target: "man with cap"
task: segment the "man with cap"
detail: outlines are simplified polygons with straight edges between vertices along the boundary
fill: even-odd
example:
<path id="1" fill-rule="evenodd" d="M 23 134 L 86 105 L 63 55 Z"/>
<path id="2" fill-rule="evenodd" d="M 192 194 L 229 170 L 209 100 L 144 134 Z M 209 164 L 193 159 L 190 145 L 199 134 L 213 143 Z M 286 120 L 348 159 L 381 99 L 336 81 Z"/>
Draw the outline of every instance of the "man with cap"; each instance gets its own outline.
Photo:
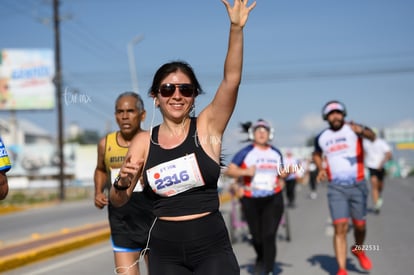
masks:
<path id="1" fill-rule="evenodd" d="M 346 275 L 347 239 L 347 235 L 349 224 L 348 218 L 352 218 L 355 242 L 351 247 L 352 254 L 357 257 L 360 265 L 364 270 L 369 270 L 373 267 L 370 260 L 366 255 L 364 249 L 364 243 L 366 232 L 366 219 L 368 190 L 364 172 L 364 161 L 363 138 L 371 140 L 375 139 L 375 133 L 367 127 L 353 122 L 345 122 L 346 113 L 346 109 L 344 104 L 338 101 L 329 101 L 324 106 L 322 110 L 322 118 L 329 123 L 329 127 L 321 132 L 315 139 L 315 149 L 313 155 L 313 159 L 318 168 L 318 173 L 317 180 L 320 181 L 328 180 L 328 201 L 330 213 L 334 228 L 334 233 L 333 240 L 336 259 L 339 267 L 337 275 Z M 326 168 L 321 164 L 326 161 Z"/>
<path id="2" fill-rule="evenodd" d="M 243 193 L 243 197 L 240 199 L 243 213 L 249 228 L 252 238 L 252 243 L 257 256 L 255 270 L 255 274 L 262 274 L 263 270 L 267 274 L 273 274 L 273 269 L 277 251 L 276 246 L 276 236 L 278 228 L 284 209 L 284 204 L 281 184 L 280 179 L 286 177 L 287 172 L 283 165 L 283 157 L 280 151 L 269 143 L 273 137 L 274 131 L 268 122 L 260 119 L 250 127 L 248 131 L 250 144 L 246 146 L 236 153 L 226 171 L 226 175 L 239 179 L 242 183 Z"/>

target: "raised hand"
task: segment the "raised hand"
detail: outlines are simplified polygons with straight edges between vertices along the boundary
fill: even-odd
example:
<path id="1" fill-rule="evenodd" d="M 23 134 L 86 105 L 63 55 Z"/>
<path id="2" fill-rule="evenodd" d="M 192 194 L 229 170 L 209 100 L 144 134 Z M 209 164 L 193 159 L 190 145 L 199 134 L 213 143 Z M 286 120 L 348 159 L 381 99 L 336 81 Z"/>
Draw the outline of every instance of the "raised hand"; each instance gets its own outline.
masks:
<path id="1" fill-rule="evenodd" d="M 233 8 L 227 0 L 221 0 L 226 7 L 230 20 L 233 25 L 239 26 L 243 28 L 247 22 L 248 16 L 250 12 L 256 5 L 256 1 L 255 1 L 249 6 L 247 6 L 248 2 L 248 0 L 234 0 L 234 3 Z"/>

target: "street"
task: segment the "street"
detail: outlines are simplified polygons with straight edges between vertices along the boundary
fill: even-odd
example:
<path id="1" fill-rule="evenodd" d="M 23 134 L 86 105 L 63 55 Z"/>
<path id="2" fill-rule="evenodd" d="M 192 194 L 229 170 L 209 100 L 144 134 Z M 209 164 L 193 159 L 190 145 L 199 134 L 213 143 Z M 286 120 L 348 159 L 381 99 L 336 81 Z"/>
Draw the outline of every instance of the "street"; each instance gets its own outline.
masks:
<path id="1" fill-rule="evenodd" d="M 380 275 L 399 274 L 411 274 L 414 267 L 412 256 L 414 249 L 414 238 L 412 238 L 412 228 L 414 228 L 414 186 L 413 177 L 405 179 L 386 179 L 383 209 L 379 215 L 369 212 L 367 220 L 367 231 L 366 244 L 376 250 L 366 251 L 373 263 L 373 269 L 369 272 L 363 271 L 354 257 L 348 253 L 347 268 L 350 275 L 361 274 L 376 274 Z M 318 185 L 318 197 L 315 201 L 308 198 L 309 186 L 299 186 L 297 193 L 297 207 L 288 210 L 291 229 L 291 242 L 285 240 L 285 228 L 281 225 L 277 239 L 278 253 L 274 269 L 276 274 L 311 274 L 320 275 L 327 274 L 336 275 L 337 267 L 332 244 L 333 229 L 329 217 L 326 199 L 326 185 Z M 3 273 L 4 275 L 67 274 L 114 274 L 113 258 L 110 243 L 107 241 L 74 251 L 52 258 Z M 248 242 L 236 242 L 233 246 L 241 268 L 241 275 L 252 274 L 255 257 L 253 250 Z M 16 221 L 12 216 L 0 217 L 1 232 L 11 237 L 12 232 L 3 232 L 4 227 L 7 231 L 12 230 L 13 222 L 21 222 L 18 214 Z M 39 209 L 31 215 L 31 223 L 36 223 L 36 215 L 42 215 L 42 211 L 51 211 L 46 209 Z M 228 219 L 230 209 L 229 202 L 222 207 L 223 215 Z M 348 233 L 349 247 L 353 239 L 352 231 Z M 98 215 L 99 211 L 95 209 L 92 204 L 82 206 L 89 207 Z M 8 223 L 8 227 L 3 226 L 6 219 Z"/>

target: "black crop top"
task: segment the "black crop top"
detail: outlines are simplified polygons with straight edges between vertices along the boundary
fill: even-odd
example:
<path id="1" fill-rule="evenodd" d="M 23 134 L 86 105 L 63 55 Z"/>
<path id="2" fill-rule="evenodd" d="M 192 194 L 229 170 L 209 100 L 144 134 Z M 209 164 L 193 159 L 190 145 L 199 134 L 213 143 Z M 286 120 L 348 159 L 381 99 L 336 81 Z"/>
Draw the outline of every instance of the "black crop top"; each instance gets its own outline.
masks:
<path id="1" fill-rule="evenodd" d="M 158 144 L 158 139 L 159 125 L 153 128 L 148 157 L 144 167 L 143 178 L 144 184 L 151 189 L 155 199 L 153 211 L 156 217 L 165 216 L 169 217 L 196 214 L 206 212 L 213 212 L 219 209 L 219 202 L 217 188 L 217 184 L 220 173 L 220 166 L 204 152 L 201 146 L 197 135 L 196 126 L 196 118 L 191 118 L 189 132 L 183 143 L 176 147 L 171 149 L 163 149 Z"/>

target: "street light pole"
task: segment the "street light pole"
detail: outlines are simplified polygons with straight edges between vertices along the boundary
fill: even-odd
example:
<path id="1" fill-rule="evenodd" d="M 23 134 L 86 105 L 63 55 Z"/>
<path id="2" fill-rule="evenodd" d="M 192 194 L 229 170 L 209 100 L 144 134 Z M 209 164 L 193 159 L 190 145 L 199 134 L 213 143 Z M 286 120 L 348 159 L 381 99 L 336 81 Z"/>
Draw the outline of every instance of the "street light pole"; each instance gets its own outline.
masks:
<path id="1" fill-rule="evenodd" d="M 133 50 L 133 46 L 143 40 L 143 35 L 139 35 L 135 37 L 127 44 L 127 48 L 129 64 L 131 76 L 132 85 L 133 91 L 138 93 L 139 92 L 138 87 L 138 82 L 136 65 L 134 52 Z"/>

